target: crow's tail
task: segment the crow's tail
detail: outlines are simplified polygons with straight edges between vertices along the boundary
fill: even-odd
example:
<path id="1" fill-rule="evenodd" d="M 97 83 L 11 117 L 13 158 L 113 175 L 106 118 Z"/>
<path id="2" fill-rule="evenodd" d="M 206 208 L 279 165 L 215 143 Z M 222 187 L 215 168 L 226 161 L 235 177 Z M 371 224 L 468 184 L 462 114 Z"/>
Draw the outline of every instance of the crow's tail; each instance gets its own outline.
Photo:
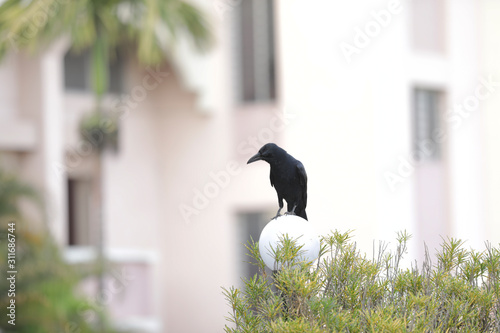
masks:
<path id="1" fill-rule="evenodd" d="M 296 215 L 297 215 L 305 219 L 306 220 L 308 220 L 307 215 L 305 209 L 302 210 L 298 211 L 297 210 Z"/>

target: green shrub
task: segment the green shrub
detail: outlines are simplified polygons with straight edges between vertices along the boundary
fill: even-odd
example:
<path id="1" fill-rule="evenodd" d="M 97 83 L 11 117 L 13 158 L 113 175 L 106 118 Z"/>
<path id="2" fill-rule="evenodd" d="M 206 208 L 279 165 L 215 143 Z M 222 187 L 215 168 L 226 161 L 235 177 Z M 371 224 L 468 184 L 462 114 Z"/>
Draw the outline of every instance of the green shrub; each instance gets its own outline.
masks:
<path id="1" fill-rule="evenodd" d="M 406 269 L 400 267 L 409 237 L 407 233 L 398 233 L 396 251 L 388 251 L 387 245 L 382 242 L 371 260 L 361 254 L 351 239 L 351 232 L 342 233 L 335 231 L 331 235 L 322 238 L 320 258 L 314 264 L 289 260 L 297 257 L 300 250 L 295 241 L 285 237 L 276 251 L 276 260 L 283 264 L 282 269 L 269 274 L 259 254 L 258 243 L 250 242 L 247 247 L 259 268 L 259 273 L 249 279 L 245 279 L 243 288 L 222 288 L 231 309 L 227 318 L 226 332 L 428 332 L 500 332 L 500 250 L 487 243 L 484 252 L 464 249 L 462 241 L 454 239 L 444 240 L 433 265 L 427 250 L 421 268 L 415 263 Z"/>
<path id="2" fill-rule="evenodd" d="M 15 287 L 12 293 L 8 293 L 10 281 L 4 278 L 0 280 L 0 306 L 3 310 L 0 325 L 0 331 L 4 332 L 49 333 L 74 333 L 97 332 L 95 320 L 92 324 L 88 319 L 103 315 L 95 305 L 88 301 L 82 296 L 74 293 L 82 276 L 74 267 L 64 262 L 59 249 L 49 234 L 40 232 L 34 233 L 30 231 L 18 221 L 15 225 L 15 230 L 10 233 L 15 235 L 16 243 L 15 270 Z M 1 223 L 0 232 L 0 243 L 3 247 L 0 251 L 0 268 L 8 278 L 9 265 L 7 264 L 8 224 Z M 11 299 L 15 301 L 15 319 L 14 324 L 7 322 L 12 319 L 6 316 Z"/>
<path id="3" fill-rule="evenodd" d="M 42 204 L 39 194 L 30 186 L 0 169 L 0 268 L 2 276 L 0 280 L 0 304 L 2 319 L 0 323 L 0 332 L 33 333 L 69 333 L 112 332 L 106 315 L 102 309 L 77 292 L 77 287 L 83 278 L 91 275 L 93 268 L 75 267 L 65 262 L 59 248 L 47 230 L 38 230 L 21 217 L 18 202 L 22 199 L 34 201 L 38 204 Z M 11 248 L 15 249 L 15 255 L 12 254 Z"/>

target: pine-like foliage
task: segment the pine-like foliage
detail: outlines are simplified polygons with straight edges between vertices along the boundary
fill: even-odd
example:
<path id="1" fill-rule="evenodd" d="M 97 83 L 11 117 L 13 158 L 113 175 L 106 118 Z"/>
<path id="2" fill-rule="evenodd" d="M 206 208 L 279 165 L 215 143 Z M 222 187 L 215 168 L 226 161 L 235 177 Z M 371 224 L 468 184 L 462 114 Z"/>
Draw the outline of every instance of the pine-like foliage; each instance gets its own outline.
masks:
<path id="1" fill-rule="evenodd" d="M 419 268 L 416 263 L 407 269 L 400 268 L 410 235 L 398 233 L 396 250 L 390 252 L 387 245 L 382 242 L 371 260 L 361 254 L 351 239 L 351 232 L 341 233 L 336 231 L 322 239 L 321 257 L 314 263 L 296 262 L 301 250 L 294 240 L 284 237 L 279 248 L 274 251 L 277 260 L 283 264 L 282 269 L 274 274 L 268 273 L 258 251 L 258 244 L 251 242 L 247 247 L 259 268 L 259 273 L 249 279 L 244 279 L 244 288 L 222 288 L 230 309 L 225 332 L 478 332 L 500 332 L 500 250 L 487 243 L 484 251 L 466 250 L 462 241 L 454 239 L 444 240 L 433 264 L 427 250 L 423 264 Z"/>

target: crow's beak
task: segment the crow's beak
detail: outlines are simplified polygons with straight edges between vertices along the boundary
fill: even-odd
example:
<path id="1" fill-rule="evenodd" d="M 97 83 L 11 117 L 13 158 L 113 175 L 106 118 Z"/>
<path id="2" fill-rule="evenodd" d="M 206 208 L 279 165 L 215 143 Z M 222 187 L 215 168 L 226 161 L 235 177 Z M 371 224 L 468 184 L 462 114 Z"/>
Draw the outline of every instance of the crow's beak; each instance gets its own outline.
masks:
<path id="1" fill-rule="evenodd" d="M 248 164 L 252 163 L 256 161 L 262 160 L 262 158 L 260 154 L 261 153 L 257 153 L 248 160 L 247 163 Z"/>

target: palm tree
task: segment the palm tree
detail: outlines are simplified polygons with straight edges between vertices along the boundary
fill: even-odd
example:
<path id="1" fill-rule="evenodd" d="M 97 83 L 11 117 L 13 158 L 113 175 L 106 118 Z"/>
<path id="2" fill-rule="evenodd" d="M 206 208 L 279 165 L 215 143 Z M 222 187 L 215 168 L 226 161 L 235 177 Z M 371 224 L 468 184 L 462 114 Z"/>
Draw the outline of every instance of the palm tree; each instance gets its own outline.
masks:
<path id="1" fill-rule="evenodd" d="M 76 51 L 91 48 L 92 89 L 98 99 L 106 92 L 108 81 L 107 64 L 109 59 L 110 51 L 121 45 L 135 45 L 138 60 L 144 64 L 157 64 L 163 61 L 165 53 L 171 48 L 180 37 L 188 36 L 199 49 L 205 49 L 211 43 L 211 35 L 207 20 L 197 8 L 183 0 L 11 0 L 6 0 L 0 7 L 0 57 L 10 50 L 16 50 L 21 48 L 34 50 L 38 46 L 49 43 L 64 36 L 70 36 L 71 47 Z"/>
<path id="2" fill-rule="evenodd" d="M 78 52 L 89 48 L 91 55 L 91 85 L 95 99 L 95 110 L 102 113 L 102 98 L 108 88 L 108 63 L 113 52 L 120 46 L 124 45 L 135 48 L 138 61 L 145 65 L 159 64 L 164 60 L 166 52 L 173 47 L 178 39 L 188 37 L 199 50 L 207 48 L 212 40 L 208 23 L 200 10 L 183 0 L 5 0 L 0 6 L 0 58 L 8 51 L 24 49 L 33 51 L 63 37 L 69 37 L 70 47 Z M 102 170 L 97 175 L 96 197 L 101 233 L 98 251 L 102 260 L 103 245 L 102 226 Z M 102 158 L 98 158 L 101 170 Z"/>

